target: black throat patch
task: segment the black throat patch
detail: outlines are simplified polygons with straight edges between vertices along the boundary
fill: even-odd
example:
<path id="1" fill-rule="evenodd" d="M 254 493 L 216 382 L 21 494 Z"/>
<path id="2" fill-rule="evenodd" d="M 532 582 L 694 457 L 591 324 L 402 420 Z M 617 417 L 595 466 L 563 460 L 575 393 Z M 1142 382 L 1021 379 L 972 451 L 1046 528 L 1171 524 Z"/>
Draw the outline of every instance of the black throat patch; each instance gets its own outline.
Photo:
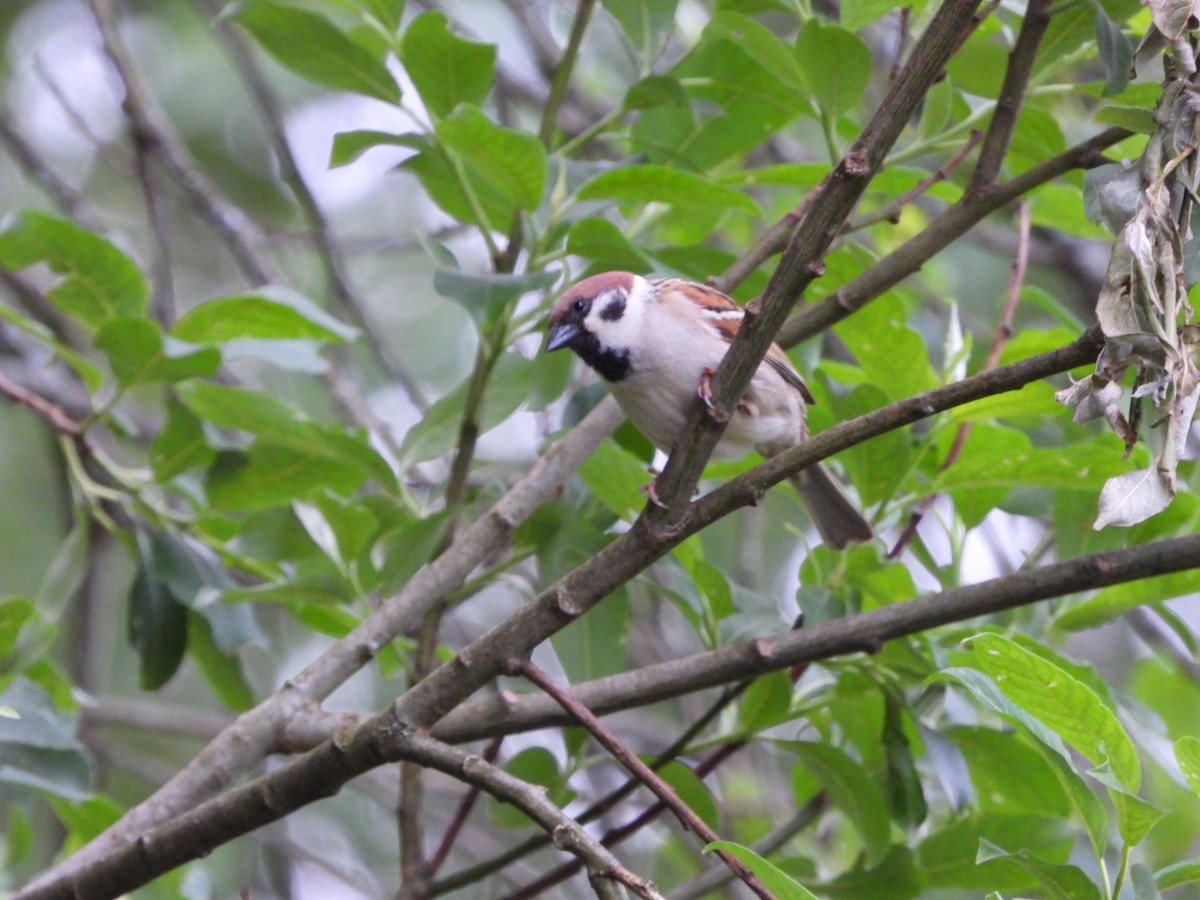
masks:
<path id="1" fill-rule="evenodd" d="M 584 362 L 601 375 L 606 381 L 615 382 L 623 380 L 629 373 L 631 367 L 628 350 L 616 351 L 603 347 L 594 335 L 586 333 L 573 344 L 572 348 Z"/>

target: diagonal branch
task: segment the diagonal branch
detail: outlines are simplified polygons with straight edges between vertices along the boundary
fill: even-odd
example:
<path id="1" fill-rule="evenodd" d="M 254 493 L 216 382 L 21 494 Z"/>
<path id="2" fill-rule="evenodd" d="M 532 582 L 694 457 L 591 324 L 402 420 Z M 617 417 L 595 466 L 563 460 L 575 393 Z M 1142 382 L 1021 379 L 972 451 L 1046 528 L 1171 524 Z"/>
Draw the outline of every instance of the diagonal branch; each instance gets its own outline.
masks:
<path id="1" fill-rule="evenodd" d="M 978 0 L 944 0 L 917 44 L 910 59 L 889 90 L 863 132 L 816 194 L 759 302 L 750 304 L 736 337 L 712 381 L 713 408 L 709 411 L 697 398 L 679 442 L 656 485 L 665 510 L 651 503 L 644 516 L 653 525 L 675 526 L 686 513 L 686 503 L 731 414 L 797 298 L 822 271 L 821 258 L 837 236 L 869 182 L 946 63 L 969 24 Z"/>
<path id="2" fill-rule="evenodd" d="M 985 192 L 993 186 L 1007 153 L 1039 47 L 1049 25 L 1052 0 L 1033 0 L 1027 5 L 1016 42 L 1009 56 L 1004 78 L 988 130 L 983 142 L 975 169 L 966 190 L 967 196 L 975 196 Z"/>
<path id="3" fill-rule="evenodd" d="M 459 588 L 474 569 L 511 536 L 512 530 L 542 504 L 618 425 L 623 417 L 611 397 L 596 407 L 579 425 L 550 448 L 498 502 L 462 533 L 449 549 L 420 571 L 401 591 L 266 700 L 242 715 L 203 749 L 168 784 L 126 814 L 121 820 L 37 882 L 68 882 L 74 874 L 155 825 L 171 819 L 221 791 L 275 749 L 294 714 L 311 704 L 319 703 L 364 666 L 397 635 L 417 622 L 425 611 Z"/>
<path id="4" fill-rule="evenodd" d="M 115 849 L 69 879 L 58 878 L 15 894 L 16 900 L 39 900 L 77 896 L 110 897 L 131 889 L 234 838 L 331 794 L 352 777 L 416 751 L 425 737 L 390 711 L 287 764 Z M 1075 592 L 1200 567 L 1200 534 L 1086 556 L 846 617 L 782 635 L 726 647 L 706 655 L 718 662 L 707 672 L 710 685 L 853 652 L 872 652 L 889 640 Z M 687 663 L 686 658 L 661 665 L 669 668 Z"/>
<path id="5" fill-rule="evenodd" d="M 667 782 L 631 751 L 590 710 L 553 682 L 546 673 L 528 659 L 513 667 L 512 674 L 520 674 L 540 688 L 586 729 L 623 767 L 645 785 L 679 820 L 685 829 L 698 835 L 708 844 L 720 840 L 719 835 L 689 806 L 683 801 Z M 771 894 L 740 860 L 723 850 L 718 850 L 717 855 L 754 893 L 765 900 L 771 900 Z"/>
<path id="6" fill-rule="evenodd" d="M 778 340 L 781 345 L 790 347 L 827 330 L 917 271 L 930 259 L 987 216 L 1043 184 L 1073 169 L 1094 167 L 1105 161 L 1101 151 L 1130 136 L 1131 132 L 1118 128 L 1110 128 L 976 197 L 965 197 L 936 218 L 920 233 L 831 294 L 803 308 L 786 322 L 779 332 Z"/>
<path id="7" fill-rule="evenodd" d="M 346 780 L 387 761 L 388 736 L 431 726 L 462 701 L 502 673 L 510 660 L 527 656 L 536 645 L 567 625 L 682 541 L 737 508 L 757 502 L 768 487 L 844 448 L 981 397 L 1016 389 L 1032 381 L 1093 362 L 1102 344 L 1096 328 L 1069 345 L 893 404 L 839 424 L 729 482 L 693 504 L 685 521 L 670 529 L 655 528 L 640 518 L 633 528 L 471 644 L 369 721 L 352 728 L 268 775 L 296 793 L 291 803 L 274 808 L 278 818 L 315 799 L 334 794 Z M 51 897 L 85 871 L 103 870 L 131 845 L 137 845 L 154 823 L 167 822 L 149 833 L 171 832 L 200 798 L 211 796 L 270 749 L 293 708 L 324 697 L 371 658 L 384 625 L 407 622 L 413 607 L 389 606 L 364 623 L 277 694 L 250 713 L 206 748 L 174 781 L 74 857 L 17 896 L 22 899 Z M 736 676 L 723 669 L 710 685 L 767 669 L 778 652 L 762 641 L 732 662 L 749 667 Z M 1086 564 L 1073 591 L 1115 582 L 1108 556 Z M 254 805 L 258 800 L 238 787 L 200 807 L 224 824 L 233 797 Z M 193 845 L 198 855 L 236 835 L 224 825 L 198 831 Z M 1142 547 L 1158 564 L 1176 567 L 1147 572 L 1136 556 L 1130 563 L 1133 578 L 1193 567 L 1199 560 L 1161 559 Z M 429 601 L 429 580 L 449 578 L 439 564 L 452 555 L 447 552 L 410 583 L 428 591 L 420 596 Z M 502 538 L 511 526 L 486 516 L 465 532 L 497 530 Z M 1048 593 L 1007 599 L 1009 606 L 1057 595 L 1058 581 Z M 864 649 L 858 640 L 841 650 Z M 806 661 L 788 658 L 783 665 Z"/>

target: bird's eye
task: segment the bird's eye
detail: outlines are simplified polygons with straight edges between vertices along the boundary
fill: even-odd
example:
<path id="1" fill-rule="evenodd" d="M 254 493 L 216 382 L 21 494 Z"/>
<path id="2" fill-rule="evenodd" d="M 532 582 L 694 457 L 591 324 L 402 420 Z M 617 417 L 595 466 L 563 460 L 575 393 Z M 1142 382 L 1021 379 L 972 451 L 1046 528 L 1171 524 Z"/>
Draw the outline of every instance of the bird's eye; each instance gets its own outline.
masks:
<path id="1" fill-rule="evenodd" d="M 577 312 L 582 313 L 586 309 L 587 305 L 586 301 L 583 299 L 577 299 L 572 305 L 573 309 Z"/>

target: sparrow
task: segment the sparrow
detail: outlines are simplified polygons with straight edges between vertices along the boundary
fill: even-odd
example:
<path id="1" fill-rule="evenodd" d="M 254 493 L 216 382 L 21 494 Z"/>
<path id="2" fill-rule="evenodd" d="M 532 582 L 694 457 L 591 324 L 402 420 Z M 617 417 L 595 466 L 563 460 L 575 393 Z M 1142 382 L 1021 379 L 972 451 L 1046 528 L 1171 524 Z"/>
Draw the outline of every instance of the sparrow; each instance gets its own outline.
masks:
<path id="1" fill-rule="evenodd" d="M 604 379 L 627 417 L 658 449 L 669 453 L 683 428 L 697 393 L 711 407 L 710 381 L 743 321 L 744 311 L 734 300 L 711 287 L 677 278 L 651 278 L 624 271 L 611 271 L 590 277 L 573 286 L 554 302 L 549 319 L 547 352 L 570 348 Z M 807 437 L 806 405 L 816 402 L 808 388 L 779 345 L 772 344 L 731 418 L 712 456 L 734 460 L 754 451 L 768 458 L 803 442 Z M 872 527 L 841 491 L 828 469 L 818 464 L 792 477 L 825 544 L 838 549 L 872 538 Z"/>

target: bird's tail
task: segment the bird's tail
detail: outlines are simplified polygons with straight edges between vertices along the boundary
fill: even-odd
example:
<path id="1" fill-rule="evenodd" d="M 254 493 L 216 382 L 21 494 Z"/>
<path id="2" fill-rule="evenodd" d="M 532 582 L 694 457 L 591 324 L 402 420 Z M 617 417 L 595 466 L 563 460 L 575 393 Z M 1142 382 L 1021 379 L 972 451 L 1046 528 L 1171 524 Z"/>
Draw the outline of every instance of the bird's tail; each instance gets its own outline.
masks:
<path id="1" fill-rule="evenodd" d="M 817 464 L 790 479 L 800 494 L 819 533 L 826 544 L 836 549 L 842 549 L 853 543 L 869 541 L 874 535 L 871 526 L 845 495 L 827 468 Z"/>

